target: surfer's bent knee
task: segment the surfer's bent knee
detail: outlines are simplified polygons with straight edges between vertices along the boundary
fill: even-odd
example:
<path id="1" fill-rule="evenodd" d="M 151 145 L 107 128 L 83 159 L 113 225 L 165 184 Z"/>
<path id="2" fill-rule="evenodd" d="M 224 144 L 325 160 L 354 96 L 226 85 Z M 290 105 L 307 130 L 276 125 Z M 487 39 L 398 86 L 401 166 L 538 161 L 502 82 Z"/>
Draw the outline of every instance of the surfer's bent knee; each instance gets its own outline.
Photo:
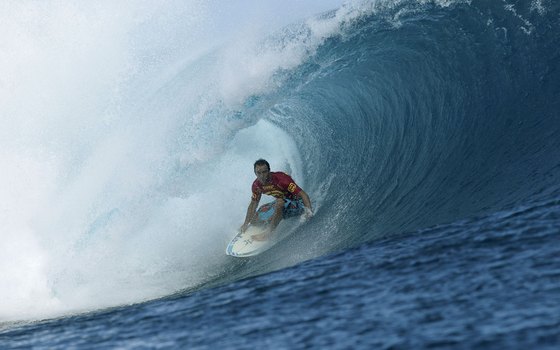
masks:
<path id="1" fill-rule="evenodd" d="M 277 198 L 276 201 L 276 207 L 279 208 L 283 207 L 285 203 L 285 200 L 282 198 Z"/>

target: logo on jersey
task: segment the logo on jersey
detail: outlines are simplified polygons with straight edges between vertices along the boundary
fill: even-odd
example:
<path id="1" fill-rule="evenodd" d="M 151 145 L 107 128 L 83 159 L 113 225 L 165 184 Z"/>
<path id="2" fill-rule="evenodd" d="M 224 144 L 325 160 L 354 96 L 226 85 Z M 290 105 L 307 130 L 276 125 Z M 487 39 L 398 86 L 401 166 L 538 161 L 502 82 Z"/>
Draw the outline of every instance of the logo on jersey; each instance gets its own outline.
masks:
<path id="1" fill-rule="evenodd" d="M 296 190 L 296 184 L 294 183 L 290 183 L 288 186 L 288 191 L 292 193 Z"/>

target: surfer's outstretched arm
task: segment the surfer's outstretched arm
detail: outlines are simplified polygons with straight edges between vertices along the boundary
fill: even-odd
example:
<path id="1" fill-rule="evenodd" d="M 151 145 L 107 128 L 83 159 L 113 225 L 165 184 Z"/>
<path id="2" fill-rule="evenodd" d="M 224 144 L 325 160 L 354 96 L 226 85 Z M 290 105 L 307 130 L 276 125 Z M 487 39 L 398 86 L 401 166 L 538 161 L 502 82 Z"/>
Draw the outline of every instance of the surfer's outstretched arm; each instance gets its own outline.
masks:
<path id="1" fill-rule="evenodd" d="M 313 215 L 313 211 L 310 199 L 306 192 L 302 190 L 298 193 L 301 197 L 306 210 L 305 209 L 305 214 L 304 214 L 307 219 L 311 218 Z"/>
<path id="2" fill-rule="evenodd" d="M 245 220 L 243 224 L 240 229 L 241 232 L 245 232 L 250 223 L 252 222 L 255 216 L 257 207 L 258 207 L 259 201 L 260 200 L 254 200 L 252 199 L 248 207 Z"/>

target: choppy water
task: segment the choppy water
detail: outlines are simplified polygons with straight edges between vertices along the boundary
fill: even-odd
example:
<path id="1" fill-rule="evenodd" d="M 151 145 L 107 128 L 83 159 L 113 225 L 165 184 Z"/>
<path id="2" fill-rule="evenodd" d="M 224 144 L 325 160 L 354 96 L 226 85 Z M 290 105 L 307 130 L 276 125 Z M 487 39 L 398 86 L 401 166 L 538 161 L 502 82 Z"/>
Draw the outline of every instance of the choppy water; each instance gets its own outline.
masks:
<path id="1" fill-rule="evenodd" d="M 2 234 L 2 292 L 0 341 L 8 347 L 106 347 L 272 348 L 553 348 L 560 344 L 560 185 L 560 168 L 559 7 L 554 2 L 413 1 L 349 2 L 330 12 L 310 4 L 302 18 L 274 24 L 281 28 L 269 33 L 232 22 L 220 29 L 207 24 L 217 17 L 213 3 L 167 4 L 162 13 L 145 17 L 145 8 L 136 9 L 140 20 L 123 25 L 118 16 L 113 17 L 106 62 L 128 63 L 127 69 L 105 67 L 106 78 L 78 75 L 93 84 L 93 97 L 75 87 L 73 78 L 62 79 L 52 96 L 73 96 L 75 101 L 67 108 L 34 102 L 28 107 L 20 93 L 33 93 L 38 80 L 51 84 L 61 76 L 38 69 L 34 77 L 13 74 L 14 80 L 26 82 L 6 110 L 26 119 L 9 119 L 2 135 L 6 190 L 2 191 L 6 232 Z M 243 219 L 249 196 L 252 162 L 259 157 L 267 158 L 275 170 L 289 171 L 311 196 L 317 209 L 313 221 L 291 229 L 291 236 L 265 254 L 248 260 L 225 257 L 223 248 Z M 87 48 L 69 45 L 66 50 L 72 68 L 91 67 Z M 224 30 L 223 41 L 211 40 L 207 48 L 187 34 Z M 10 29 L 22 29 L 32 44 L 42 43 L 32 25 L 15 21 Z M 59 8 L 53 12 L 69 22 L 66 11 L 91 15 L 90 24 L 97 24 L 91 8 Z M 264 4 L 252 17 L 262 20 L 283 9 Z M 104 34 L 83 29 L 69 37 L 92 40 Z M 52 36 L 59 31 L 49 20 L 37 15 Z M 101 5 L 95 11 L 119 14 L 119 10 Z M 171 34 L 173 28 L 186 36 L 183 42 Z M 56 63 L 48 48 L 37 51 Z"/>

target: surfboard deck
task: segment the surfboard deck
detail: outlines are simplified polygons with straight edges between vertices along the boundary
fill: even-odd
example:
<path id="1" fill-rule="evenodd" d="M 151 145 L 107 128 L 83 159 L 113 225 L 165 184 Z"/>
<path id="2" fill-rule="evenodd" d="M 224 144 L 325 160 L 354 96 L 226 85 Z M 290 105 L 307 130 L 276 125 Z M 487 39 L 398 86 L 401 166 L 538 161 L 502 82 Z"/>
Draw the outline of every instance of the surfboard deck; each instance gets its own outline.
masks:
<path id="1" fill-rule="evenodd" d="M 255 240 L 252 236 L 261 234 L 267 230 L 263 227 L 251 226 L 244 232 L 240 232 L 231 240 L 226 249 L 226 254 L 235 257 L 247 257 L 257 255 L 268 249 L 275 243 L 269 238 L 262 240 Z"/>
<path id="2" fill-rule="evenodd" d="M 267 231 L 271 220 L 275 211 L 275 202 L 271 202 L 263 205 L 257 210 L 257 218 L 254 223 L 250 225 L 246 231 L 242 233 L 239 231 L 226 247 L 226 254 L 231 256 L 240 257 L 247 257 L 257 255 L 272 247 L 277 241 L 274 237 L 277 235 L 277 232 L 263 240 L 255 240 L 252 236 L 261 234 Z"/>

